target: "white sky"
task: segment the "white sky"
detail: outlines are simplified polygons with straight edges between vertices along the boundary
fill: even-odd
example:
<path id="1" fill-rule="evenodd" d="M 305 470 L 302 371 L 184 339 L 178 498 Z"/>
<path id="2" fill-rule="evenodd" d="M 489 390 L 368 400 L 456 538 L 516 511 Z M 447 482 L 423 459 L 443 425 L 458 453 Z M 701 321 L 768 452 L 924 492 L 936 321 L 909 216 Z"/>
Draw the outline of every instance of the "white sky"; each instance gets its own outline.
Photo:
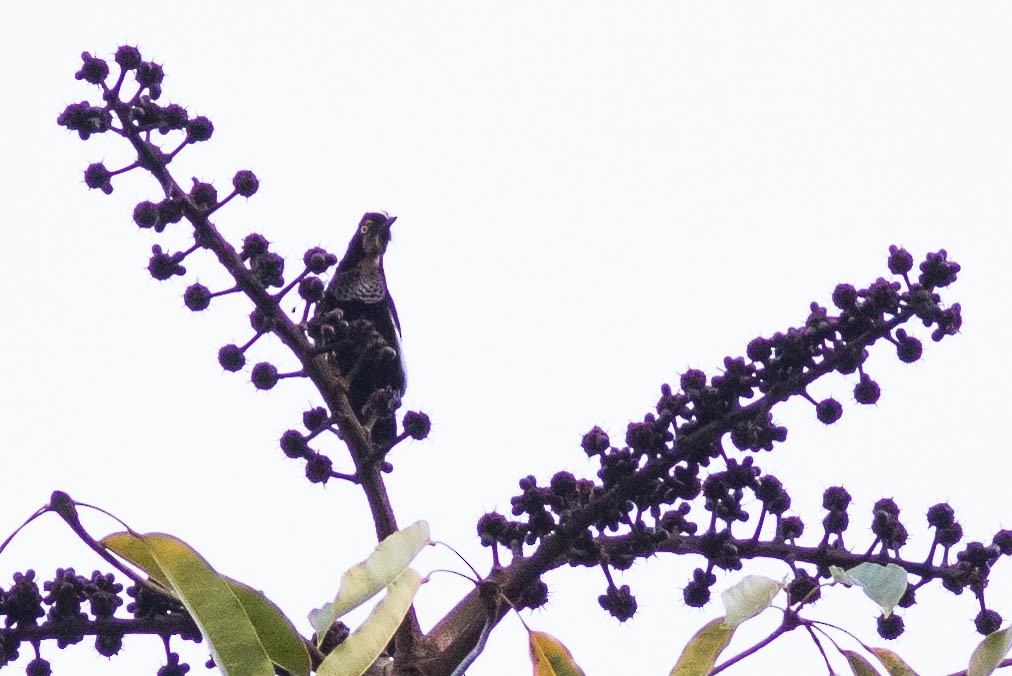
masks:
<path id="1" fill-rule="evenodd" d="M 920 364 L 903 366 L 882 346 L 868 367 L 884 388 L 877 407 L 851 405 L 852 380 L 828 379 L 812 392 L 845 402 L 841 423 L 824 429 L 806 404 L 788 405 L 775 418 L 792 430 L 787 444 L 755 461 L 784 481 L 814 543 L 818 539 L 822 490 L 841 483 L 855 496 L 848 542 L 865 549 L 872 502 L 885 495 L 898 500 L 912 533 L 908 558 L 926 554 L 925 509 L 949 499 L 970 538 L 988 542 L 1009 518 L 1006 424 L 1010 368 L 1000 356 L 1012 337 L 1008 313 L 1012 155 L 1012 6 L 1002 2 L 696 3 L 316 3 L 281 9 L 277 3 L 179 3 L 157 11 L 102 3 L 22 3 L 5 11 L 0 37 L 6 77 L 0 141 L 8 328 L 0 334 L 0 441 L 4 472 L 0 532 L 9 532 L 58 488 L 115 512 L 137 529 L 171 532 L 191 543 L 221 571 L 264 590 L 305 630 L 305 613 L 334 593 L 341 572 L 374 544 L 360 493 L 347 485 L 310 486 L 276 441 L 316 400 L 304 384 L 287 381 L 270 393 L 255 392 L 246 375 L 223 374 L 214 359 L 219 346 L 248 338 L 247 306 L 232 297 L 195 316 L 182 307 L 182 291 L 194 279 L 219 289 L 223 281 L 208 258 L 190 261 L 187 280 L 156 284 L 144 270 L 151 245 L 183 242 L 136 229 L 129 218 L 134 202 L 159 196 L 153 179 L 136 173 L 116 180 L 112 198 L 84 188 L 81 171 L 93 160 L 117 167 L 128 160 L 125 144 L 109 136 L 83 143 L 54 123 L 66 104 L 96 95 L 72 77 L 85 50 L 107 57 L 124 42 L 166 66 L 165 99 L 212 118 L 216 135 L 174 162 L 177 179 L 197 176 L 227 191 L 234 170 L 250 168 L 262 179 L 260 195 L 222 210 L 216 223 L 236 241 L 252 230 L 267 234 L 295 270 L 306 247 L 321 244 L 340 254 L 362 212 L 382 208 L 399 217 L 386 268 L 402 320 L 410 386 L 405 406 L 429 412 L 435 425 L 430 439 L 396 449 L 390 489 L 402 525 L 421 517 L 483 572 L 490 560 L 473 535 L 476 518 L 491 508 L 507 511 L 518 479 L 531 472 L 544 481 L 557 469 L 594 473 L 577 443 L 597 423 L 621 440 L 627 422 L 652 408 L 660 386 L 691 366 L 714 373 L 725 354 L 741 354 L 749 339 L 802 322 L 812 299 L 826 304 L 837 282 L 867 283 L 883 273 L 889 244 L 907 245 L 917 259 L 943 246 L 964 268 L 947 298 L 963 302 L 963 334 L 927 348 Z M 640 614 L 621 627 L 596 605 L 606 583 L 599 571 L 561 569 L 547 577 L 552 599 L 527 622 L 564 640 L 589 674 L 667 674 L 688 637 L 721 608 L 685 609 L 680 592 L 699 560 L 666 557 L 640 564 L 619 578 L 637 593 Z M 921 592 L 895 648 L 924 674 L 956 671 L 976 642 L 973 597 Z M 30 528 L 0 559 L 0 584 L 30 565 L 47 579 L 58 564 L 87 574 L 100 563 L 53 517 Z M 85 647 L 43 650 L 59 673 L 153 674 L 160 661 L 157 639 L 132 639 L 111 663 Z M 526 640 L 516 618 L 506 618 L 469 674 L 527 674 Z M 800 632 L 727 673 L 815 673 L 820 661 Z M 844 625 L 875 645 L 874 608 L 858 596 L 831 593 L 809 615 Z M 437 574 L 418 596 L 423 623 L 431 624 L 468 589 L 460 578 Z M 1009 561 L 1001 561 L 988 594 L 993 608 L 1012 618 Z M 463 566 L 439 549 L 420 559 L 420 570 Z M 249 356 L 292 367 L 278 344 L 263 344 Z M 784 576 L 785 566 L 753 564 L 744 571 Z M 203 673 L 203 648 L 189 653 L 194 673 Z M 115 526 L 91 519 L 97 535 Z M 721 575 L 716 592 L 740 578 Z"/>

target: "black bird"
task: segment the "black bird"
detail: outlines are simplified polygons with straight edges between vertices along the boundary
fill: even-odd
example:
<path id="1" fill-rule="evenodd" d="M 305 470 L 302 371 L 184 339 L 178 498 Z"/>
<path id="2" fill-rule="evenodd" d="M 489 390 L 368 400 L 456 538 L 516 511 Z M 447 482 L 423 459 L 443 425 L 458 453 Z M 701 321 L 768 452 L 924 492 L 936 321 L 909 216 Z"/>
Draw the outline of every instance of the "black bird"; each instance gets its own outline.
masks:
<path id="1" fill-rule="evenodd" d="M 396 219 L 383 213 L 365 213 L 318 306 L 313 321 L 317 342 L 326 347 L 335 347 L 333 354 L 343 374 L 351 377 L 348 394 L 351 405 L 364 424 L 376 417 L 372 432 L 374 443 L 385 444 L 393 439 L 395 430 L 392 409 L 363 411 L 372 394 L 387 387 L 400 398 L 406 390 L 406 380 L 400 343 L 401 331 L 395 306 L 387 286 L 383 265 L 383 257 L 391 238 L 390 228 Z"/>

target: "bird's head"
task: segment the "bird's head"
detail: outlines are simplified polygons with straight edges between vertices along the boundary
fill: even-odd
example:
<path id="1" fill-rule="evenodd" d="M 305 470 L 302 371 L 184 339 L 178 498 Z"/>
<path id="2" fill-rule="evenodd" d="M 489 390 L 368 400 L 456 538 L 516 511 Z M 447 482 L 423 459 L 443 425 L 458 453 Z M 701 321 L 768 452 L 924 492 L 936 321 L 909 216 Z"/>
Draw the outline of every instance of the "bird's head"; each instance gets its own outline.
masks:
<path id="1" fill-rule="evenodd" d="M 395 221 L 397 217 L 391 217 L 382 212 L 371 212 L 365 214 L 361 220 L 357 230 L 350 243 L 346 257 L 354 259 L 382 257 L 391 238 L 391 226 Z"/>

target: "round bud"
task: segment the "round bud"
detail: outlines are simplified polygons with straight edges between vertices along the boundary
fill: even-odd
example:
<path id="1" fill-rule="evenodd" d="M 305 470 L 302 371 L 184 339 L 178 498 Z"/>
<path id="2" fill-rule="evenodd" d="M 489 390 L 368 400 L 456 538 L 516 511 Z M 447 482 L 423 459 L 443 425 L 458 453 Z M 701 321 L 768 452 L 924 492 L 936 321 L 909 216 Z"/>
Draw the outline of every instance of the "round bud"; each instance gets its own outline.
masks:
<path id="1" fill-rule="evenodd" d="M 591 457 L 604 453 L 610 447 L 610 440 L 608 435 L 600 427 L 596 426 L 583 436 L 581 445 L 587 455 Z"/>
<path id="2" fill-rule="evenodd" d="M 112 173 L 101 163 L 92 163 L 85 171 L 85 183 L 91 189 L 100 189 L 106 194 L 110 194 L 113 190 L 111 183 L 111 179 Z"/>
<path id="3" fill-rule="evenodd" d="M 186 129 L 187 133 L 187 142 L 192 143 L 205 141 L 211 138 L 214 129 L 213 125 L 209 119 L 203 116 L 199 116 L 189 122 Z"/>
<path id="4" fill-rule="evenodd" d="M 148 270 L 152 277 L 157 280 L 162 281 L 168 280 L 175 275 L 184 275 L 187 269 L 180 264 L 181 259 L 181 255 L 177 254 L 168 254 L 162 251 L 159 245 L 152 246 L 152 255 L 149 261 Z"/>
<path id="5" fill-rule="evenodd" d="M 827 425 L 834 423 L 842 416 L 842 406 L 836 399 L 828 398 L 817 404 L 817 417 L 819 421 Z"/>
<path id="6" fill-rule="evenodd" d="M 263 236 L 256 233 L 251 233 L 244 238 L 240 256 L 242 260 L 246 260 L 267 252 L 269 247 L 269 241 Z"/>
<path id="7" fill-rule="evenodd" d="M 314 483 L 326 483 L 331 476 L 332 470 L 332 462 L 327 456 L 317 453 L 313 453 L 308 459 L 306 466 L 306 475 L 309 480 Z"/>
<path id="8" fill-rule="evenodd" d="M 862 375 L 853 392 L 855 400 L 860 404 L 867 405 L 873 404 L 877 402 L 880 396 L 880 387 L 876 382 L 866 375 Z"/>
<path id="9" fill-rule="evenodd" d="M 218 353 L 218 360 L 220 365 L 227 371 L 234 372 L 241 370 L 245 364 L 245 358 L 243 350 L 234 344 L 229 344 L 222 347 Z"/>
<path id="10" fill-rule="evenodd" d="M 158 225 L 160 219 L 159 217 L 160 211 L 158 205 L 149 201 L 145 201 L 138 204 L 133 211 L 133 218 L 136 224 L 142 228 L 152 228 Z"/>
<path id="11" fill-rule="evenodd" d="M 896 333 L 897 355 L 900 360 L 905 363 L 911 363 L 916 361 L 921 357 L 923 348 L 921 343 L 917 338 L 907 335 L 903 329 L 898 329 Z"/>
<path id="12" fill-rule="evenodd" d="M 82 57 L 84 62 L 81 68 L 75 75 L 76 79 L 85 81 L 96 85 L 104 82 L 109 73 L 109 68 L 107 63 L 103 60 L 93 56 L 87 52 L 83 52 Z"/>
<path id="13" fill-rule="evenodd" d="M 329 418 L 327 410 L 322 407 L 317 407 L 303 412 L 303 425 L 311 432 L 315 432 L 326 424 Z"/>
<path id="14" fill-rule="evenodd" d="M 274 324 L 273 318 L 269 315 L 263 312 L 259 308 L 255 308 L 249 315 L 250 324 L 254 331 L 258 333 L 265 333 L 269 331 L 273 328 Z"/>
<path id="15" fill-rule="evenodd" d="M 132 70 L 137 68 L 142 62 L 142 58 L 138 49 L 131 46 L 121 46 L 116 51 L 114 59 L 117 64 L 124 70 Z"/>
<path id="16" fill-rule="evenodd" d="M 404 430 L 412 439 L 419 440 L 425 439 L 428 435 L 431 429 L 431 423 L 429 418 L 425 413 L 412 411 L 408 411 L 405 415 L 402 422 Z"/>
<path id="17" fill-rule="evenodd" d="M 904 274 L 912 269 L 913 265 L 913 257 L 909 252 L 902 248 L 893 245 L 889 247 L 890 255 L 888 261 L 888 267 L 893 274 Z"/>
<path id="18" fill-rule="evenodd" d="M 878 632 L 881 637 L 888 640 L 892 640 L 897 638 L 904 632 L 904 624 L 902 618 L 896 614 L 891 614 L 888 618 L 883 616 L 879 616 L 877 623 Z"/>
<path id="19" fill-rule="evenodd" d="M 277 383 L 279 379 L 279 375 L 276 367 L 267 362 L 260 362 L 254 366 L 251 375 L 252 382 L 257 389 L 262 390 L 268 390 L 273 388 Z"/>
<path id="20" fill-rule="evenodd" d="M 143 62 L 138 65 L 136 76 L 136 80 L 141 86 L 146 88 L 160 91 L 160 86 L 164 76 L 163 68 L 160 65 L 153 62 Z M 151 98 L 157 99 L 153 91 Z"/>
<path id="21" fill-rule="evenodd" d="M 26 670 L 27 676 L 51 676 L 52 670 L 49 662 L 40 657 L 33 660 L 27 665 Z"/>
<path id="22" fill-rule="evenodd" d="M 318 277 L 310 275 L 302 279 L 299 283 L 298 288 L 298 292 L 301 298 L 309 303 L 321 301 L 324 295 L 325 289 L 322 280 Z"/>
<path id="23" fill-rule="evenodd" d="M 259 181 L 253 172 L 248 170 L 241 170 L 234 175 L 232 183 L 237 194 L 247 198 L 256 193 L 259 187 Z"/>
<path id="24" fill-rule="evenodd" d="M 305 252 L 303 259 L 306 266 L 309 271 L 315 274 L 321 274 L 336 263 L 336 256 L 319 247 L 313 247 Z"/>
<path id="25" fill-rule="evenodd" d="M 976 617 L 974 621 L 977 631 L 982 635 L 986 636 L 998 630 L 1002 624 L 1002 618 L 1000 614 L 992 610 L 981 610 Z"/>
<path id="26" fill-rule="evenodd" d="M 280 447 L 286 456 L 293 459 L 307 456 L 310 450 L 302 434 L 295 430 L 287 430 L 282 436 L 280 440 Z"/>
<path id="27" fill-rule="evenodd" d="M 858 296 L 856 288 L 849 284 L 838 284 L 831 297 L 835 306 L 842 310 L 848 310 L 853 309 L 856 305 Z"/>
<path id="28" fill-rule="evenodd" d="M 204 286 L 198 283 L 195 283 L 187 288 L 184 294 L 184 302 L 187 308 L 195 312 L 201 311 L 205 309 L 209 306 L 212 296 L 210 291 Z"/>
<path id="29" fill-rule="evenodd" d="M 197 181 L 195 180 L 190 195 L 195 205 L 203 210 L 210 210 L 217 205 L 217 191 L 211 184 Z"/>

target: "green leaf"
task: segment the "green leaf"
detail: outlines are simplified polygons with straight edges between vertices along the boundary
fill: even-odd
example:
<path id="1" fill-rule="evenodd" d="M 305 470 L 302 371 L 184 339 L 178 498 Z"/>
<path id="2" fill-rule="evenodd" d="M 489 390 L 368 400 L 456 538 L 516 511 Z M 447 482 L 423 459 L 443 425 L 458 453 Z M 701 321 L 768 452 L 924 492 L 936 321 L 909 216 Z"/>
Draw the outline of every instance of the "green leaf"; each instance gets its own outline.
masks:
<path id="1" fill-rule="evenodd" d="M 276 606 L 260 593 L 241 583 L 216 573 L 204 559 L 185 543 L 171 536 L 160 534 L 134 535 L 120 532 L 109 535 L 101 541 L 103 545 L 143 570 L 153 579 L 172 591 L 188 610 L 212 648 L 216 663 L 225 674 L 274 674 L 274 663 L 297 676 L 306 676 L 312 668 L 308 650 L 292 624 Z"/>
<path id="2" fill-rule="evenodd" d="M 228 577 L 223 577 L 242 605 L 246 614 L 252 622 L 258 637 L 274 664 L 281 667 L 294 676 L 308 676 L 312 666 L 308 648 L 302 637 L 291 622 L 278 607 L 261 593 Z"/>
<path id="3" fill-rule="evenodd" d="M 718 618 L 703 626 L 689 641 L 671 672 L 669 676 L 706 676 L 711 672 L 719 655 L 728 645 L 737 626 L 726 623 L 724 618 Z"/>
<path id="4" fill-rule="evenodd" d="M 171 585 L 166 575 L 154 557 L 152 551 L 142 538 L 126 532 L 116 532 L 101 539 L 100 543 L 114 553 L 127 560 L 148 574 L 150 578 L 156 581 L 167 589 L 171 589 Z"/>
<path id="5" fill-rule="evenodd" d="M 897 654 L 890 650 L 883 648 L 871 647 L 867 649 L 882 663 L 890 676 L 918 676 L 918 674 L 901 659 Z"/>
<path id="6" fill-rule="evenodd" d="M 855 676 L 880 676 L 879 672 L 873 667 L 871 663 L 858 653 L 850 650 L 840 650 L 841 654 L 846 658 L 852 671 Z"/>
<path id="7" fill-rule="evenodd" d="M 767 577 L 755 575 L 749 575 L 733 586 L 722 593 L 721 598 L 726 610 L 724 621 L 729 625 L 737 626 L 769 607 L 774 597 L 784 588 L 782 583 Z"/>
<path id="8" fill-rule="evenodd" d="M 967 676 L 986 676 L 993 673 L 1012 648 L 1012 627 L 991 633 L 983 640 L 972 653 L 967 671 Z"/>
<path id="9" fill-rule="evenodd" d="M 529 631 L 529 648 L 531 660 L 534 668 L 534 676 L 585 676 L 585 672 L 576 663 L 571 653 L 558 639 L 544 632 Z"/>
<path id="10" fill-rule="evenodd" d="M 907 572 L 901 567 L 892 563 L 885 565 L 865 562 L 847 571 L 843 571 L 840 567 L 832 566 L 830 571 L 834 578 L 846 585 L 856 585 L 862 588 L 865 594 L 875 602 L 882 610 L 885 617 L 889 617 L 899 601 L 905 593 L 907 588 Z"/>
<path id="11" fill-rule="evenodd" d="M 128 547 L 140 561 L 134 561 L 156 579 L 164 578 L 197 624 L 208 643 L 215 663 L 224 675 L 274 676 L 274 667 L 241 603 L 225 580 L 215 572 L 205 560 L 184 542 L 168 535 L 153 533 L 136 538 L 148 549 L 148 556 L 139 555 L 136 541 Z M 122 542 L 117 538 L 103 540 L 103 544 L 115 551 L 115 545 Z"/>
<path id="12" fill-rule="evenodd" d="M 417 553 L 430 541 L 428 524 L 424 521 L 419 521 L 390 535 L 377 545 L 371 555 L 364 561 L 354 566 L 343 574 L 338 592 L 334 601 L 310 612 L 309 619 L 318 636 L 318 646 L 334 621 L 371 598 L 386 587 L 405 570 Z"/>
<path id="13" fill-rule="evenodd" d="M 416 591 L 422 582 L 422 578 L 411 568 L 405 570 L 388 585 L 386 595 L 373 609 L 366 621 L 354 631 L 325 658 L 318 669 L 317 676 L 359 676 L 367 670 L 384 650 L 408 611 Z"/>

